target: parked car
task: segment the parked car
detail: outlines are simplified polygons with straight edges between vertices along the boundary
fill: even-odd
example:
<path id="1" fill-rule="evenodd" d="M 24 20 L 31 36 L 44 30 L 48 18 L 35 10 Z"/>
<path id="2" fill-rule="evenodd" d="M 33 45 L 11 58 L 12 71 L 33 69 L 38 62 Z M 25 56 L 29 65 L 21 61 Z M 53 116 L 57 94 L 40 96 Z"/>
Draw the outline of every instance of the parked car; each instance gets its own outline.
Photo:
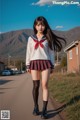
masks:
<path id="1" fill-rule="evenodd" d="M 22 70 L 21 72 L 22 74 L 26 72 Z"/>
<path id="2" fill-rule="evenodd" d="M 21 74 L 23 73 L 19 70 L 15 70 L 14 73 L 15 74 Z"/>
<path id="3" fill-rule="evenodd" d="M 2 75 L 7 75 L 5 76 L 11 75 L 11 71 L 9 70 L 3 70 L 2 73 Z"/>
<path id="4" fill-rule="evenodd" d="M 13 70 L 9 70 L 11 73 L 11 75 L 14 75 L 15 74 Z"/>

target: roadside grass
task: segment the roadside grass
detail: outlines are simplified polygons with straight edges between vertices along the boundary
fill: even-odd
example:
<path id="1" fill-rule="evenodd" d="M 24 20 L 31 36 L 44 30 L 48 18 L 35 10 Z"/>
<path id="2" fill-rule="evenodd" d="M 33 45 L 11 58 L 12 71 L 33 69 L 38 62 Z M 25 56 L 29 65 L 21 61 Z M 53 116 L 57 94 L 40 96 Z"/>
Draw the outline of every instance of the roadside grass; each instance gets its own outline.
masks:
<path id="1" fill-rule="evenodd" d="M 51 75 L 51 77 L 49 81 L 49 90 L 52 97 L 55 98 L 56 101 L 60 103 L 64 104 L 67 106 L 64 108 L 64 112 L 66 112 L 66 114 L 67 120 L 80 120 L 80 74 L 76 74 L 70 73 L 72 74 L 67 74 L 63 75 L 58 73 L 53 73 L 53 75 Z"/>

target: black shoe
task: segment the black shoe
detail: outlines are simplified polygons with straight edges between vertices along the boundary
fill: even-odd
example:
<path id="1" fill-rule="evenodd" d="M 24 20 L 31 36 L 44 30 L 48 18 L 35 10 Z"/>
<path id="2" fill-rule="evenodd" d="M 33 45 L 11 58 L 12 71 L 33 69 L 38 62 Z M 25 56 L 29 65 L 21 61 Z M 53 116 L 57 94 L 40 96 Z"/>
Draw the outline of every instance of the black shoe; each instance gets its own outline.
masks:
<path id="1" fill-rule="evenodd" d="M 42 111 L 41 118 L 43 119 L 47 119 L 48 118 L 47 113 L 46 111 Z"/>
<path id="2" fill-rule="evenodd" d="M 33 114 L 34 115 L 36 116 L 39 115 L 39 108 L 38 107 L 34 107 Z"/>

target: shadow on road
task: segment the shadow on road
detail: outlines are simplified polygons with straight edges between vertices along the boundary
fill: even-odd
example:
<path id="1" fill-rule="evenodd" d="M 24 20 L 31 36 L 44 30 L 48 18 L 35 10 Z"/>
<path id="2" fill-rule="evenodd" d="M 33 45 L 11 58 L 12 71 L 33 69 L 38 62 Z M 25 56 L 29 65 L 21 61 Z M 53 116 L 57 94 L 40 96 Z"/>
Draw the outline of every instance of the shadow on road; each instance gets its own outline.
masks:
<path id="1" fill-rule="evenodd" d="M 80 99 L 80 95 L 78 96 L 74 96 L 70 101 L 58 108 L 54 110 L 52 109 L 53 110 L 49 110 L 47 111 L 48 117 L 48 119 L 53 117 L 57 115 L 62 111 L 65 109 L 66 109 L 66 107 L 71 105 L 79 101 Z"/>
<path id="2" fill-rule="evenodd" d="M 0 80 L 0 85 L 6 84 L 7 83 L 12 81 L 14 80 Z"/>
<path id="3" fill-rule="evenodd" d="M 65 106 L 66 105 L 64 105 L 60 107 L 54 110 L 55 109 L 49 110 L 47 111 L 48 117 L 48 119 L 53 117 L 57 115 L 59 115 L 60 112 L 64 110 Z"/>

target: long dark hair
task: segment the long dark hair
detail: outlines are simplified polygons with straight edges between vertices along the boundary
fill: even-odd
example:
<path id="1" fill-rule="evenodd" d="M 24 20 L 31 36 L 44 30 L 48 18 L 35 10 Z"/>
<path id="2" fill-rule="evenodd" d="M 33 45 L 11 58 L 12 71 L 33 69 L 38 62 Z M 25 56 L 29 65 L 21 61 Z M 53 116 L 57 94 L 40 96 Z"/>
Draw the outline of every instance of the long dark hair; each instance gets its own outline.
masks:
<path id="1" fill-rule="evenodd" d="M 54 51 L 61 51 L 61 50 L 63 46 L 62 47 L 62 42 L 64 42 L 66 45 L 66 40 L 65 39 L 54 34 L 51 29 L 47 21 L 43 16 L 40 16 L 36 18 L 33 25 L 34 33 L 35 34 L 37 34 L 37 31 L 35 27 L 39 21 L 40 23 L 41 24 L 45 26 L 45 29 L 43 33 L 46 37 L 47 38 L 49 47 L 53 50 L 54 47 Z M 60 41 L 61 39 L 62 41 Z"/>

